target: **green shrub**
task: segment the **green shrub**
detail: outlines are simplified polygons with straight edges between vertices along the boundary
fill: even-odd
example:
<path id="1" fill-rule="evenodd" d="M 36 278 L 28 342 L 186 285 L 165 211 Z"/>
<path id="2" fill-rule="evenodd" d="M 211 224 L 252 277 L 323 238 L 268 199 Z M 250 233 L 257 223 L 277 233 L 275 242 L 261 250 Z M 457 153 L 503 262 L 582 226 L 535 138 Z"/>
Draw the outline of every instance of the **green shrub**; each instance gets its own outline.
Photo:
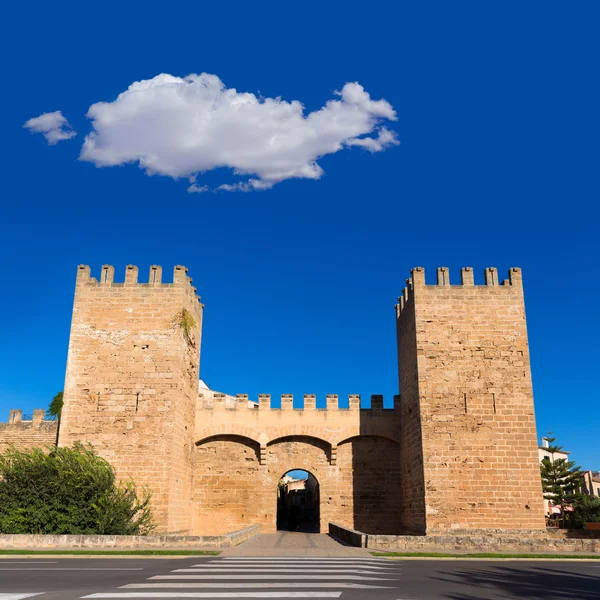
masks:
<path id="1" fill-rule="evenodd" d="M 191 336 L 192 330 L 196 327 L 196 323 L 191 313 L 185 308 L 183 308 L 179 315 L 179 324 L 183 331 L 185 338 L 189 343 L 193 345 L 193 340 Z"/>
<path id="2" fill-rule="evenodd" d="M 114 470 L 109 463 L 95 454 L 91 446 L 77 444 L 72 448 L 51 448 L 49 454 L 40 449 L 20 451 L 12 447 L 0 456 L 0 533 L 15 534 L 78 534 L 101 535 L 146 535 L 154 530 L 154 525 L 149 504 L 150 496 L 146 490 L 140 499 L 133 481 L 117 483 Z"/>
<path id="3" fill-rule="evenodd" d="M 584 527 L 586 522 L 600 522 L 600 498 L 596 498 L 593 496 L 585 495 L 581 495 L 578 502 L 574 507 L 574 509 L 569 518 L 574 527 L 579 528 Z"/>

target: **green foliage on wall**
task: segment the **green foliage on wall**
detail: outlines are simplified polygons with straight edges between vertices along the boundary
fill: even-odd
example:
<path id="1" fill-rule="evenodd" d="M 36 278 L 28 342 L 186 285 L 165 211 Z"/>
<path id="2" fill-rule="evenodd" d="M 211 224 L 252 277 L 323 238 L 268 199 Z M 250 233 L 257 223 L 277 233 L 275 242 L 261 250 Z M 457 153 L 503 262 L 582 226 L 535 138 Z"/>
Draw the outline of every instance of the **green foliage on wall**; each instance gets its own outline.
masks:
<path id="1" fill-rule="evenodd" d="M 48 455 L 39 448 L 23 452 L 12 447 L 0 456 L 0 533 L 11 534 L 77 534 L 100 535 L 147 535 L 155 529 L 149 504 L 151 495 L 144 491 L 140 499 L 133 481 L 117 483 L 114 470 L 109 463 L 95 454 L 91 446 L 77 444 L 72 448 L 52 448 Z"/>
<path id="2" fill-rule="evenodd" d="M 184 335 L 186 339 L 189 343 L 193 344 L 193 339 L 192 341 L 191 334 L 192 330 L 196 327 L 196 323 L 191 313 L 185 308 L 183 308 L 180 314 L 180 319 L 179 323 L 183 331 Z"/>

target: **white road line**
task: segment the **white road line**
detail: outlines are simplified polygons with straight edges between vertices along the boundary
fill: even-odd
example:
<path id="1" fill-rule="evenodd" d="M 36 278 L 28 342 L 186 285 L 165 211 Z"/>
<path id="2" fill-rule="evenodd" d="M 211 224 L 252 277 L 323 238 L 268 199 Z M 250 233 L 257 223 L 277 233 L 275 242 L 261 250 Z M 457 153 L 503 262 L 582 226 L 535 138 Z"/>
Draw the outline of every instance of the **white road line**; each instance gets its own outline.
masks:
<path id="1" fill-rule="evenodd" d="M 227 564 L 211 562 L 192 565 L 193 568 L 217 568 L 221 569 L 244 568 L 260 569 L 281 568 L 296 568 L 300 569 L 307 568 L 341 568 L 354 569 L 358 568 L 371 570 L 375 572 L 378 570 L 383 570 L 396 567 L 393 563 L 387 566 L 381 565 L 349 565 L 334 563 L 306 563 L 308 562 L 297 563 L 291 561 L 289 562 L 278 562 L 271 565 L 264 563 L 227 563 Z"/>
<path id="2" fill-rule="evenodd" d="M 340 557 L 334 557 L 294 556 L 284 556 L 262 557 L 238 556 L 236 557 L 224 557 L 214 558 L 210 560 L 227 561 L 227 562 L 240 561 L 286 561 L 291 559 L 298 560 L 313 561 L 317 560 L 322 561 L 333 561 L 356 562 L 389 562 L 389 560 L 384 558 Z"/>
<path id="3" fill-rule="evenodd" d="M 0 564 L 55 564 L 59 562 L 57 561 L 49 561 L 45 560 L 39 561 L 17 561 L 9 559 L 0 559 Z M 3 598 L 0 595 L 0 600 Z"/>
<path id="4" fill-rule="evenodd" d="M 30 598 L 44 594 L 46 592 L 39 592 L 37 593 L 24 593 L 26 594 L 18 593 L 0 593 L 0 600 L 23 600 L 27 598 Z"/>
<path id="5" fill-rule="evenodd" d="M 328 573 L 331 575 L 341 575 L 345 573 L 357 573 L 361 575 L 379 575 L 381 571 L 366 571 L 362 569 L 329 569 L 325 567 L 307 569 L 300 567 L 285 569 L 214 569 L 210 568 L 206 569 L 175 569 L 170 573 L 221 573 L 224 575 L 231 573 L 316 573 Z"/>
<path id="6" fill-rule="evenodd" d="M 388 564 L 396 564 L 391 561 L 380 562 L 358 561 L 347 561 L 343 560 L 329 561 L 323 561 L 316 558 L 308 560 L 299 560 L 293 557 L 282 560 L 257 560 L 257 559 L 250 561 L 235 561 L 215 560 L 203 561 L 199 564 L 205 565 L 206 564 L 237 565 L 260 564 L 264 565 L 273 564 L 284 564 L 288 563 L 299 564 L 315 564 L 359 566 L 379 567 Z"/>
<path id="7" fill-rule="evenodd" d="M 339 598 L 343 592 L 292 592 L 286 591 L 284 592 L 212 592 L 174 593 L 167 592 L 137 593 L 97 593 L 81 597 L 84 598 L 117 599 L 141 598 L 139 599 L 158 598 Z"/>
<path id="8" fill-rule="evenodd" d="M 359 575 L 339 575 L 335 576 L 327 575 L 301 575 L 297 574 L 291 575 L 273 575 L 269 574 L 251 575 L 230 575 L 224 573 L 216 575 L 189 575 L 185 574 L 175 575 L 159 575 L 148 578 L 150 580 L 217 580 L 221 579 L 234 580 L 280 580 L 297 581 L 299 578 L 305 580 L 329 580 L 334 579 L 337 581 L 345 580 L 362 581 L 383 581 L 393 579 L 389 577 L 367 577 Z"/>
<path id="9" fill-rule="evenodd" d="M 274 582 L 252 583 L 248 582 L 238 583 L 227 582 L 223 583 L 188 583 L 174 582 L 172 583 L 153 583 L 131 584 L 120 586 L 120 589 L 151 589 L 184 588 L 188 589 L 197 588 L 209 589 L 214 588 L 248 589 L 271 588 L 283 588 L 291 585 L 295 588 L 336 588 L 359 589 L 391 589 L 389 586 L 369 585 L 353 583 L 333 582 L 316 582 L 308 583 L 294 582 L 291 584 L 288 582 L 282 582 L 278 583 Z"/>
<path id="10" fill-rule="evenodd" d="M 0 571 L 139 571 L 144 569 L 142 568 L 74 568 L 61 567 L 47 568 L 37 568 L 39 567 L 25 568 L 21 567 L 15 568 L 6 568 L 0 567 Z M 4 600 L 4 599 L 0 597 L 0 600 Z"/>
<path id="11" fill-rule="evenodd" d="M 388 560 L 373 560 L 339 559 L 324 559 L 321 557 L 295 557 L 283 557 L 253 558 L 243 559 L 212 558 L 207 562 L 217 562 L 230 564 L 235 563 L 247 563 L 270 562 L 287 562 L 291 561 L 310 562 L 333 563 L 358 564 L 381 564 L 391 562 Z"/>

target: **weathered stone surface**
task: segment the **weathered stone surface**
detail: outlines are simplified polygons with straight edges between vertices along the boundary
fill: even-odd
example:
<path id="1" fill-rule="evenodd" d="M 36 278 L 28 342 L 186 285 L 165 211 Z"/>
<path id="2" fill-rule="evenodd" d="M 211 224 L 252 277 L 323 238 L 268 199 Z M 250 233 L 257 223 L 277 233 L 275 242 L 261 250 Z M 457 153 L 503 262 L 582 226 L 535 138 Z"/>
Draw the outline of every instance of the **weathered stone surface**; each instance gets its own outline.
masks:
<path id="1" fill-rule="evenodd" d="M 329 531 L 331 535 L 354 546 L 372 549 L 413 552 L 439 552 L 462 553 L 498 552 L 515 553 L 558 553 L 591 554 L 600 553 L 600 535 L 594 535 L 590 532 L 580 532 L 565 530 L 557 532 L 541 530 L 475 530 L 466 531 L 461 534 L 431 535 L 372 535 L 350 529 L 334 523 L 329 523 Z"/>
<path id="2" fill-rule="evenodd" d="M 77 278 L 64 392 L 64 406 L 58 445 L 70 445 L 76 441 L 90 442 L 115 468 L 120 478 L 132 477 L 138 485 L 151 489 L 155 515 L 162 531 L 184 534 L 192 532 L 192 479 L 195 454 L 193 422 L 197 398 L 202 307 L 184 267 L 175 267 L 173 284 L 161 284 L 159 269 L 151 269 L 149 284 L 137 284 L 137 267 L 128 266 L 124 284 L 114 283 L 113 268 L 105 265 L 99 282 L 90 277 L 90 267 L 80 266 Z"/>
<path id="3" fill-rule="evenodd" d="M 456 528 L 492 528 L 515 529 L 545 528 L 521 272 L 516 268 L 509 270 L 509 278 L 499 285 L 496 269 L 486 269 L 486 286 L 473 285 L 472 269 L 462 269 L 463 285 L 451 287 L 447 269 L 438 270 L 438 285 L 426 285 L 424 269 L 414 269 L 397 311 L 402 425 L 402 522 L 408 529 L 423 533 L 432 530 L 452 530 Z"/>
<path id="4" fill-rule="evenodd" d="M 56 444 L 57 430 L 57 421 L 46 421 L 39 419 L 28 421 L 21 421 L 21 411 L 11 411 L 11 417 L 8 423 L 0 423 L 0 454 L 11 446 L 17 449 L 22 450 L 30 449 L 36 447 L 51 447 Z"/>
<path id="5" fill-rule="evenodd" d="M 77 548 L 98 549 L 152 549 L 156 548 L 167 549 L 193 549 L 233 547 L 251 538 L 259 532 L 259 526 L 255 525 L 244 529 L 217 536 L 112 536 L 100 535 L 96 536 L 86 535 L 0 535 L 0 547 L 4 549 L 73 549 Z"/>
<path id="6" fill-rule="evenodd" d="M 249 408 L 246 403 L 231 411 L 224 403 L 214 403 L 210 409 L 204 408 L 205 402 L 199 402 L 196 423 L 204 425 L 197 434 L 197 449 L 194 481 L 195 499 L 195 533 L 213 533 L 258 522 L 264 532 L 275 531 L 277 483 L 289 469 L 303 469 L 313 474 L 319 483 L 321 531 L 325 531 L 328 521 L 334 520 L 350 525 L 355 523 L 373 533 L 400 531 L 398 497 L 401 491 L 399 441 L 394 438 L 398 425 L 397 411 L 380 409 L 360 409 L 359 405 L 343 411 L 332 407 L 321 411 L 312 406 L 299 410 L 292 409 L 290 397 L 283 409 Z"/>

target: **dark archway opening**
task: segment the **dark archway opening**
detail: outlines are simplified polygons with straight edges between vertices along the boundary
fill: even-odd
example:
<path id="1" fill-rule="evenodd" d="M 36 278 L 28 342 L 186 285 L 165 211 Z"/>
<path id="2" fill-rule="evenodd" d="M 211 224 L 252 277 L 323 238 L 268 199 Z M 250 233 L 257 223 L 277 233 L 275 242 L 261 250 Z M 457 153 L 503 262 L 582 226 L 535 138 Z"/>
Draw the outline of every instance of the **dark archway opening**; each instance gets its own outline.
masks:
<path id="1" fill-rule="evenodd" d="M 309 472 L 302 470 L 292 470 L 285 473 L 278 483 L 277 490 L 277 529 L 284 531 L 298 531 L 308 533 L 320 533 L 320 499 L 319 484 L 316 478 Z"/>

